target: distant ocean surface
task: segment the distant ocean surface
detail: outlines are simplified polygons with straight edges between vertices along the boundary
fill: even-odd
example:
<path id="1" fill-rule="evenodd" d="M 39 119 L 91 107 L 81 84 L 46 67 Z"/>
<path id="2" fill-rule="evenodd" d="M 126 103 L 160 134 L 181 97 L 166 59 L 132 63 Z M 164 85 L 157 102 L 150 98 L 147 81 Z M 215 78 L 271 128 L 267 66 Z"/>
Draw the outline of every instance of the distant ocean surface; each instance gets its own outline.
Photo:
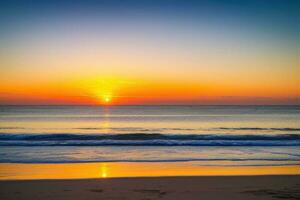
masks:
<path id="1" fill-rule="evenodd" d="M 202 165 L 223 166 L 263 166 L 300 165 L 300 106 L 0 106 L 0 163 L 66 163 L 89 162 L 170 162 L 199 161 Z"/>

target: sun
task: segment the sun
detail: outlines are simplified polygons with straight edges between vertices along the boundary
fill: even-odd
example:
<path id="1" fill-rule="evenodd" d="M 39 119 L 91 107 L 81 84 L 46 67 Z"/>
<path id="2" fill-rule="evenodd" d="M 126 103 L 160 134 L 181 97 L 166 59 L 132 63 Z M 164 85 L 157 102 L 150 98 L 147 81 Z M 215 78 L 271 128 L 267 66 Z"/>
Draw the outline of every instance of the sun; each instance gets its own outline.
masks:
<path id="1" fill-rule="evenodd" d="M 111 98 L 110 100 L 110 97 L 105 97 L 104 100 L 106 102 L 110 102 Z"/>
<path id="2" fill-rule="evenodd" d="M 113 101 L 113 97 L 111 93 L 103 93 L 105 94 L 98 92 L 100 93 L 95 96 L 95 97 L 97 100 L 99 104 L 106 105 L 111 105 Z"/>
<path id="3" fill-rule="evenodd" d="M 110 103 L 112 99 L 111 95 L 103 95 L 102 99 L 104 103 Z"/>

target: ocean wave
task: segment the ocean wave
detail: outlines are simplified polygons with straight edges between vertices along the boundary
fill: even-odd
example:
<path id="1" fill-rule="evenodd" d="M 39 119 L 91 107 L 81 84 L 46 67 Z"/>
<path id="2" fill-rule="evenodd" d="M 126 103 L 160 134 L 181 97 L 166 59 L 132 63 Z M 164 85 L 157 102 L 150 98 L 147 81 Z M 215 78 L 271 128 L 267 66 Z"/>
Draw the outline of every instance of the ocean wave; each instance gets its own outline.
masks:
<path id="1" fill-rule="evenodd" d="M 143 133 L 121 134 L 14 134 L 0 133 L 0 146 L 300 146 L 300 134 L 288 134 L 266 135 L 224 135 L 210 134 L 205 135 L 189 134 L 163 134 L 155 133 L 149 134 Z"/>

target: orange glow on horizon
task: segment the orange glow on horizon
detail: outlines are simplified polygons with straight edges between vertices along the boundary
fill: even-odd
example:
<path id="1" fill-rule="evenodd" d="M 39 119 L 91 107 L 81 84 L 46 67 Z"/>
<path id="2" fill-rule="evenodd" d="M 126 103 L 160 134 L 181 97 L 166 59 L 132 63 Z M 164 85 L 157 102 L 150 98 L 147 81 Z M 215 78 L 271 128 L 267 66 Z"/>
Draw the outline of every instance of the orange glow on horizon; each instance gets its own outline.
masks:
<path id="1" fill-rule="evenodd" d="M 269 104 L 274 104 L 278 103 L 287 104 L 298 104 L 300 97 L 300 92 L 298 88 L 291 88 L 287 90 L 276 88 L 265 91 L 265 88 L 245 88 L 238 85 L 222 85 L 203 82 L 171 80 L 146 80 L 134 78 L 128 79 L 117 77 L 103 77 L 91 78 L 87 78 L 78 80 L 67 80 L 48 83 L 43 83 L 27 82 L 26 84 L 18 83 L 2 84 L 0 87 L 0 104 L 60 104 L 64 105 L 68 104 L 77 105 L 141 105 L 178 104 Z"/>

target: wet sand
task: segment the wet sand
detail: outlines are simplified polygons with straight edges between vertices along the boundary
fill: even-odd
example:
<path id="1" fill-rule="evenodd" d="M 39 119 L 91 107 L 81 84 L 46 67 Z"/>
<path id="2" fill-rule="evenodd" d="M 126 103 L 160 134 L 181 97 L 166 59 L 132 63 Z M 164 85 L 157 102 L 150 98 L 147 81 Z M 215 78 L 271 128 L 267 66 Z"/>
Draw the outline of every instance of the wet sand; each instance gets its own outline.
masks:
<path id="1" fill-rule="evenodd" d="M 206 200 L 225 199 L 239 199 L 243 200 L 260 199 L 264 200 L 273 199 L 300 199 L 300 175 L 274 175 L 272 176 L 209 176 L 177 177 L 121 178 L 86 179 L 68 180 L 12 180 L 0 181 L 0 199 L 55 199 L 138 199 L 142 200 L 167 199 L 185 200 L 190 199 L 202 199 Z"/>
<path id="2" fill-rule="evenodd" d="M 67 180 L 68 179 L 85 179 L 108 178 L 147 177 L 163 177 L 170 176 L 174 177 L 187 176 L 234 176 L 279 175 L 300 175 L 300 165 L 272 166 L 203 166 L 204 162 L 156 162 L 152 163 L 146 162 L 131 163 L 121 162 L 113 163 L 115 162 L 109 162 L 105 163 L 45 163 L 41 164 L 37 163 L 30 164 L 14 163 L 0 163 L 0 180 L 14 180 L 61 179 Z M 242 164 L 247 164 L 244 160 Z M 223 163 L 219 162 L 217 163 L 221 165 Z"/>

